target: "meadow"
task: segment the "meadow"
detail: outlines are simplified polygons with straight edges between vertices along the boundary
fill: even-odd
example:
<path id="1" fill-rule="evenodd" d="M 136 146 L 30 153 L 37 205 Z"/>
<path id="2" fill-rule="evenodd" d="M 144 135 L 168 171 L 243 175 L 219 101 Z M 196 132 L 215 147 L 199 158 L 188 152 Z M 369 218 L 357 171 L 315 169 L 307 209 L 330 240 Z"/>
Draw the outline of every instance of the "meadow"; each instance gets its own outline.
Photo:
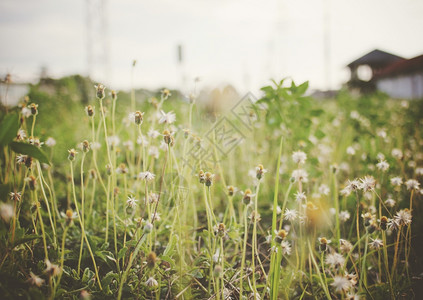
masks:
<path id="1" fill-rule="evenodd" d="M 422 249 L 422 190 L 420 184 L 423 176 L 422 101 L 399 101 L 380 94 L 360 96 L 342 90 L 334 100 L 316 100 L 307 96 L 308 83 L 296 84 L 290 80 L 274 81 L 262 88 L 262 95 L 247 94 L 221 110 L 213 110 L 199 102 L 195 89 L 187 96 L 165 89 L 150 94 L 140 91 L 116 92 L 98 83 L 94 85 L 78 76 L 32 86 L 29 95 L 16 107 L 2 108 L 0 118 L 1 169 L 0 176 L 0 294 L 5 299 L 418 299 L 423 272 Z"/>

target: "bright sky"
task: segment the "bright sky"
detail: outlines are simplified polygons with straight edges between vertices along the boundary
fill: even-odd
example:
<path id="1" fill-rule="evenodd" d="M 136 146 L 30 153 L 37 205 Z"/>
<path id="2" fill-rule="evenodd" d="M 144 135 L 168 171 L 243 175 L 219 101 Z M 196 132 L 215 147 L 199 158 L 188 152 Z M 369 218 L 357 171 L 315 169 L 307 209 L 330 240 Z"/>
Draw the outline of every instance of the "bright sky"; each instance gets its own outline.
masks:
<path id="1" fill-rule="evenodd" d="M 108 34 L 104 36 L 100 26 L 91 39 L 96 59 L 92 74 L 95 80 L 105 80 L 111 89 L 129 88 L 132 59 L 137 59 L 134 82 L 137 87 L 156 88 L 166 86 L 172 88 L 182 87 L 187 93 L 192 88 L 194 77 L 200 77 L 200 86 L 213 87 L 229 83 L 234 85 L 240 92 L 257 91 L 260 86 L 268 84 L 270 78 L 290 77 L 299 82 L 310 80 L 311 88 L 327 88 L 324 55 L 324 14 L 329 15 L 330 56 L 329 73 L 329 88 L 338 88 L 349 77 L 344 65 L 376 48 L 409 58 L 423 54 L 423 1 L 413 0 L 250 0 L 159 0 L 155 1 L 107 0 L 106 7 Z M 41 66 L 46 66 L 51 77 L 77 73 L 87 74 L 87 0 L 1 0 L 0 5 L 0 76 L 10 72 L 17 81 L 34 80 L 40 72 Z M 108 39 L 109 73 L 107 80 L 101 40 Z M 184 63 L 182 67 L 177 64 L 177 44 L 183 45 Z M 95 25 L 95 13 L 101 11 L 100 0 L 91 0 L 95 9 L 92 19 Z M 186 77 L 185 85 L 182 84 L 182 73 Z"/>

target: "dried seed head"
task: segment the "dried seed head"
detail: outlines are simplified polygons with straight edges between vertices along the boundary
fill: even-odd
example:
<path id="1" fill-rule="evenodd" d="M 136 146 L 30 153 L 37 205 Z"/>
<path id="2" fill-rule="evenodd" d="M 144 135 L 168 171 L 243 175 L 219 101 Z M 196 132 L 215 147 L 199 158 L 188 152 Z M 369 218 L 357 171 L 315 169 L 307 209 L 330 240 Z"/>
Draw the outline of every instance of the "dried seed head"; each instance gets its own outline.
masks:
<path id="1" fill-rule="evenodd" d="M 91 179 L 95 179 L 93 180 L 97 179 L 97 174 L 95 169 L 90 169 L 89 172 L 89 178 Z"/>
<path id="2" fill-rule="evenodd" d="M 105 95 L 105 89 L 106 89 L 104 85 L 100 83 L 99 84 L 94 86 L 96 90 L 96 97 L 100 100 L 104 99 Z"/>
<path id="3" fill-rule="evenodd" d="M 163 132 L 164 142 L 169 145 L 172 146 L 174 145 L 174 138 L 168 130 L 164 130 Z"/>
<path id="4" fill-rule="evenodd" d="M 74 161 L 77 153 L 78 153 L 75 149 L 71 148 L 73 149 L 68 150 L 69 156 L 68 154 L 68 158 L 70 161 Z"/>
<path id="5" fill-rule="evenodd" d="M 28 156 L 27 156 L 25 160 L 25 166 L 30 169 L 31 169 L 32 164 L 33 160 L 32 157 Z"/>
<path id="6" fill-rule="evenodd" d="M 46 265 L 46 269 L 43 271 L 49 276 L 56 276 L 60 274 L 61 270 L 59 266 L 55 264 L 52 264 L 47 258 L 45 261 Z"/>
<path id="7" fill-rule="evenodd" d="M 278 243 L 281 243 L 286 237 L 288 233 L 283 229 L 278 231 L 275 237 L 275 241 Z"/>
<path id="8" fill-rule="evenodd" d="M 228 191 L 228 195 L 232 197 L 236 193 L 237 189 L 237 188 L 233 186 L 229 186 L 227 187 Z"/>
<path id="9" fill-rule="evenodd" d="M 11 200 L 14 201 L 15 201 L 19 202 L 21 199 L 21 192 L 10 192 L 9 195 Z"/>
<path id="10" fill-rule="evenodd" d="M 111 94 L 112 100 L 117 100 L 117 92 L 115 90 L 111 90 Z"/>
<path id="11" fill-rule="evenodd" d="M 74 212 L 70 209 L 69 208 L 66 212 L 66 225 L 69 226 L 71 225 L 73 220 L 75 216 Z"/>
<path id="12" fill-rule="evenodd" d="M 389 220 L 388 219 L 386 216 L 382 216 L 380 220 L 380 228 L 383 230 L 387 230 L 387 225 Z"/>
<path id="13" fill-rule="evenodd" d="M 362 214 L 363 222 L 365 227 L 369 226 L 371 222 L 374 218 L 374 217 L 370 212 L 366 212 L 368 213 Z"/>
<path id="14" fill-rule="evenodd" d="M 151 232 L 153 228 L 153 224 L 147 221 L 144 226 L 144 232 L 148 234 L 149 233 Z"/>
<path id="15" fill-rule="evenodd" d="M 84 140 L 81 144 L 83 152 L 85 153 L 89 152 L 90 148 L 90 143 L 86 140 Z"/>
<path id="16" fill-rule="evenodd" d="M 153 268 L 155 265 L 157 260 L 157 256 L 155 252 L 151 251 L 153 252 L 150 252 L 147 256 L 146 261 L 147 259 L 147 265 L 151 268 Z"/>
<path id="17" fill-rule="evenodd" d="M 184 138 L 187 139 L 189 137 L 190 129 L 183 129 L 184 134 Z"/>
<path id="18" fill-rule="evenodd" d="M 169 98 L 171 95 L 170 91 L 168 89 L 164 89 L 161 91 L 162 99 L 163 99 L 165 100 Z"/>
<path id="19" fill-rule="evenodd" d="M 25 179 L 27 181 L 28 185 L 31 190 L 35 190 L 36 189 L 37 181 L 36 183 L 36 178 L 33 176 L 31 175 Z"/>
<path id="20" fill-rule="evenodd" d="M 125 163 L 121 163 L 118 167 L 116 171 L 116 173 L 121 174 L 127 174 L 129 171 Z"/>
<path id="21" fill-rule="evenodd" d="M 340 244 L 340 251 L 344 254 L 349 253 L 353 247 L 353 245 L 347 240 L 341 239 L 339 240 Z"/>
<path id="22" fill-rule="evenodd" d="M 139 111 L 136 111 L 134 115 L 134 118 L 135 124 L 140 125 L 143 123 L 143 115 L 145 114 Z"/>
<path id="23" fill-rule="evenodd" d="M 243 203 L 246 205 L 250 204 L 252 199 L 254 195 L 250 189 L 246 189 L 244 193 L 243 199 Z"/>
<path id="24" fill-rule="evenodd" d="M 222 266 L 218 265 L 216 265 L 214 269 L 214 276 L 217 277 L 221 277 L 223 273 L 223 269 Z"/>
<path id="25" fill-rule="evenodd" d="M 320 244 L 319 247 L 322 252 L 327 250 L 327 245 L 331 243 L 331 240 L 326 239 L 328 238 L 322 237 L 318 239 Z"/>
<path id="26" fill-rule="evenodd" d="M 200 184 L 201 183 L 205 183 L 205 174 L 203 170 L 200 170 L 198 175 L 199 179 Z"/>
<path id="27" fill-rule="evenodd" d="M 206 172 L 205 175 L 205 185 L 209 187 L 213 184 L 213 179 L 215 175 L 209 172 Z"/>
<path id="28" fill-rule="evenodd" d="M 108 163 L 105 167 L 106 169 L 106 173 L 108 176 L 112 175 L 112 166 L 109 164 Z"/>
<path id="29" fill-rule="evenodd" d="M 226 235 L 226 228 L 224 223 L 220 223 L 214 226 L 214 230 L 216 235 L 222 238 Z"/>
<path id="30" fill-rule="evenodd" d="M 158 109 L 159 105 L 159 103 L 157 99 L 157 98 L 154 97 L 149 100 L 149 101 L 153 106 L 155 109 Z"/>
<path id="31" fill-rule="evenodd" d="M 38 114 L 38 104 L 32 103 L 29 105 L 30 111 L 31 109 L 31 114 L 34 116 Z"/>
<path id="32" fill-rule="evenodd" d="M 87 116 L 92 117 L 95 115 L 95 111 L 93 106 L 89 105 L 85 107 L 85 111 L 87 115 Z"/>
<path id="33" fill-rule="evenodd" d="M 261 180 L 260 179 L 264 176 L 262 175 L 267 172 L 266 168 L 265 170 L 262 164 L 259 164 L 256 168 L 256 175 L 257 179 Z"/>

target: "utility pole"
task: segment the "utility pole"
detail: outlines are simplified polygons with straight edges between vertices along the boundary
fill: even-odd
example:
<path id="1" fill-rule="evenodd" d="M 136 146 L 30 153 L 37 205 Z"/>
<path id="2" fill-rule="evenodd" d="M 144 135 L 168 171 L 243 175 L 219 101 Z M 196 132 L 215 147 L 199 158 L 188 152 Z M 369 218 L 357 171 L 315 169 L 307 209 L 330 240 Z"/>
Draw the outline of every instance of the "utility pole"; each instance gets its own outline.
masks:
<path id="1" fill-rule="evenodd" d="M 107 8 L 108 0 L 86 0 L 86 75 L 93 80 L 104 83 L 105 85 L 109 85 L 111 80 L 110 76 L 111 74 L 109 44 L 109 26 L 107 12 Z"/>

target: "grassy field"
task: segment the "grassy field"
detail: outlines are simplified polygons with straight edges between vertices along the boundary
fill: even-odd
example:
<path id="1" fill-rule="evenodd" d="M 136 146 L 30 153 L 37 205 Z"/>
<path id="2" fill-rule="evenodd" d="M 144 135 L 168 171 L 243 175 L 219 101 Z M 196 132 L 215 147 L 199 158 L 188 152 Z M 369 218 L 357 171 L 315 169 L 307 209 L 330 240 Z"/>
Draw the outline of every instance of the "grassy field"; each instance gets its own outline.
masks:
<path id="1" fill-rule="evenodd" d="M 345 299 L 420 299 L 422 278 L 422 214 L 420 182 L 423 176 L 422 101 L 394 101 L 383 95 L 356 96 L 341 90 L 336 100 L 318 101 L 305 96 L 309 83 L 273 82 L 262 88 L 262 95 L 241 97 L 221 111 L 211 111 L 197 101 L 197 94 L 184 97 L 175 91 L 116 93 L 100 84 L 94 86 L 86 79 L 77 76 L 32 86 L 29 95 L 18 107 L 2 108 L 0 119 L 1 168 L 0 241 L 0 293 L 4 299 Z"/>

